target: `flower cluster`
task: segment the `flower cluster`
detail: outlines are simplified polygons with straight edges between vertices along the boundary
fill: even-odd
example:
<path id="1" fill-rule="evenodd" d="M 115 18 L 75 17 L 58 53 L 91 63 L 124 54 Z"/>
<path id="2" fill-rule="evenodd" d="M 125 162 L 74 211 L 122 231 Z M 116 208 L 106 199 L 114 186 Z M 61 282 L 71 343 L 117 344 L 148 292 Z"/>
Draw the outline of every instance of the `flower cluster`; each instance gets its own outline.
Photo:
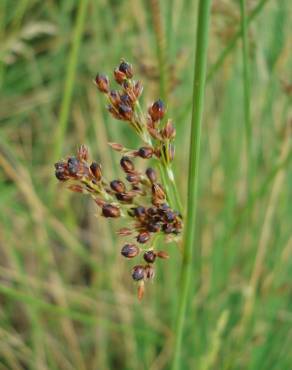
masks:
<path id="1" fill-rule="evenodd" d="M 122 91 L 110 90 L 108 77 L 99 74 L 95 80 L 98 89 L 106 95 L 109 101 L 108 111 L 117 119 L 129 122 L 146 145 L 134 150 L 127 149 L 123 145 L 116 143 L 109 143 L 112 148 L 121 153 L 120 165 L 124 174 L 125 180 L 117 179 L 107 180 L 99 163 L 90 161 L 88 150 L 83 144 L 79 149 L 76 156 L 71 156 L 55 164 L 55 174 L 58 180 L 66 183 L 71 191 L 90 195 L 98 206 L 102 217 L 124 220 L 125 225 L 118 230 L 118 234 L 128 239 L 121 249 L 121 255 L 129 259 L 140 256 L 142 262 L 134 266 L 132 270 L 132 279 L 138 283 L 138 298 L 142 298 L 144 291 L 144 283 L 154 277 L 155 273 L 153 265 L 157 258 L 165 259 L 169 257 L 167 252 L 156 249 L 157 240 L 162 237 L 165 243 L 177 239 L 183 227 L 181 214 L 173 209 L 173 205 L 169 203 L 169 197 L 159 179 L 156 171 L 152 166 L 142 171 L 138 170 L 135 166 L 133 158 L 138 157 L 146 159 L 154 158 L 169 170 L 169 163 L 173 159 L 174 151 L 172 142 L 175 135 L 175 129 L 169 119 L 163 126 L 162 122 L 165 112 L 164 104 L 159 100 L 153 103 L 148 110 L 147 118 L 144 116 L 138 104 L 138 99 L 142 92 L 142 86 L 140 82 L 132 81 L 133 69 L 129 63 L 123 61 L 114 71 L 115 80 L 122 87 Z"/>

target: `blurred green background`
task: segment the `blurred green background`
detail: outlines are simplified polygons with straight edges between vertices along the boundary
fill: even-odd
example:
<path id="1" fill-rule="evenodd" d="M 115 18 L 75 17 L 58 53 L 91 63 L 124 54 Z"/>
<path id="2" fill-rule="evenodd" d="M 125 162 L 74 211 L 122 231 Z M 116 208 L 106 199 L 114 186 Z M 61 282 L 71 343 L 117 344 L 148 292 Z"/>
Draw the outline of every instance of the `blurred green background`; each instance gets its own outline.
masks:
<path id="1" fill-rule="evenodd" d="M 158 97 L 164 98 L 177 129 L 175 168 L 181 197 L 185 202 L 197 2 L 188 0 L 151 1 L 131 0 L 47 0 L 0 0 L 0 369 L 105 370 L 169 369 L 172 355 L 172 325 L 177 304 L 180 256 L 174 245 L 165 246 L 172 258 L 159 262 L 155 281 L 147 285 L 145 299 L 139 304 L 129 272 L 132 264 L 120 257 L 121 240 L 115 237 L 116 224 L 95 217 L 96 207 L 90 199 L 67 191 L 55 180 L 53 164 L 56 160 L 76 151 L 77 145 L 84 143 L 90 147 L 92 157 L 101 162 L 107 178 L 119 177 L 118 156 L 109 149 L 107 141 L 121 142 L 130 147 L 137 148 L 137 136 L 122 122 L 115 121 L 106 113 L 105 102 L 91 82 L 97 72 L 111 73 L 122 57 L 133 63 L 136 75 L 144 84 L 143 104 L 145 108 Z M 248 29 L 251 111 L 252 175 L 247 188 L 247 170 L 244 111 L 242 45 L 240 34 L 240 7 L 238 1 L 214 0 L 212 6 L 205 110 L 202 135 L 198 228 L 193 267 L 192 294 L 184 331 L 181 369 L 214 369 L 287 370 L 292 368 L 292 311 L 291 170 L 289 183 L 292 75 L 291 0 L 247 0 L 248 15 L 252 18 Z"/>

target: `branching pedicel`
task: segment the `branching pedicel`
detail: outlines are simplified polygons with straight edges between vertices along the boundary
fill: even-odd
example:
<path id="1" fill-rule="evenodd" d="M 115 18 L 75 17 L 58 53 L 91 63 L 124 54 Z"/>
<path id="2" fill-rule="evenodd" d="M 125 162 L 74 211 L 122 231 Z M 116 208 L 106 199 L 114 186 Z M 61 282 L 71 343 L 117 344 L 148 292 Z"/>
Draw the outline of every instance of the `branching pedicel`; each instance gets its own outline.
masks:
<path id="1" fill-rule="evenodd" d="M 122 154 L 120 162 L 121 167 L 126 176 L 127 186 L 125 182 L 115 179 L 109 182 L 104 177 L 100 164 L 89 161 L 88 149 L 82 145 L 79 149 L 77 155 L 55 163 L 55 174 L 58 180 L 68 183 L 68 188 L 72 191 L 91 195 L 100 210 L 103 217 L 124 219 L 126 226 L 117 231 L 119 235 L 130 239 L 122 248 L 120 253 L 125 257 L 131 259 L 143 253 L 144 264 L 138 264 L 132 268 L 132 277 L 138 284 L 138 298 L 142 299 L 144 291 L 144 282 L 154 278 L 154 271 L 153 264 L 157 258 L 168 259 L 168 254 L 164 251 L 158 251 L 155 247 L 156 240 L 161 236 L 167 242 L 177 239 L 182 229 L 182 216 L 172 208 L 178 206 L 175 194 L 174 179 L 171 168 L 171 162 L 174 156 L 174 149 L 173 142 L 175 135 L 175 130 L 172 122 L 168 119 L 164 125 L 163 120 L 165 113 L 165 106 L 161 100 L 155 101 L 148 110 L 148 114 L 144 115 L 138 102 L 143 89 L 140 81 L 134 82 L 133 77 L 133 70 L 130 64 L 122 60 L 118 68 L 114 69 L 114 77 L 122 90 L 110 90 L 109 78 L 103 75 L 97 75 L 95 83 L 98 88 L 107 98 L 109 103 L 108 110 L 115 119 L 128 122 L 144 143 L 138 150 L 131 150 L 118 143 L 108 143 L 111 147 Z M 152 158 L 157 161 L 164 181 L 164 186 L 158 182 L 158 175 L 152 167 L 148 167 L 145 172 L 138 171 L 132 160 L 133 156 L 148 159 Z"/>

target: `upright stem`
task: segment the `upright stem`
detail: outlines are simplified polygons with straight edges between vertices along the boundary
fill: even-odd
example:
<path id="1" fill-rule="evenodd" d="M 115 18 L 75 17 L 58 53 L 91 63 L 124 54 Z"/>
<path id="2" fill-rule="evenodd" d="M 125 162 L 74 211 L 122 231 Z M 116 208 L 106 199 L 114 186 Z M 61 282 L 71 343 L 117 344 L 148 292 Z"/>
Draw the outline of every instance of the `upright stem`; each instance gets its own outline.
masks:
<path id="1" fill-rule="evenodd" d="M 244 116 L 246 136 L 246 146 L 247 168 L 247 188 L 248 200 L 250 197 L 251 190 L 252 172 L 252 135 L 250 113 L 250 88 L 249 77 L 248 46 L 247 25 L 246 4 L 246 0 L 240 0 L 241 20 L 242 44 L 242 50 L 243 72 L 243 76 L 244 110 Z"/>
<path id="2" fill-rule="evenodd" d="M 174 354 L 172 369 L 175 370 L 182 368 L 180 365 L 183 329 L 186 314 L 187 304 L 190 293 L 190 287 L 192 267 L 192 257 L 195 238 L 195 232 L 196 220 L 199 166 L 202 116 L 203 112 L 205 83 L 206 79 L 206 72 L 208 37 L 209 21 L 210 16 L 211 0 L 199 0 L 198 11 L 198 20 L 196 40 L 196 49 L 193 94 L 193 99 L 192 118 L 190 143 L 189 166 L 188 191 L 187 196 L 187 214 L 185 222 L 184 245 L 181 278 L 181 285 L 179 295 L 179 305 L 176 316 Z"/>

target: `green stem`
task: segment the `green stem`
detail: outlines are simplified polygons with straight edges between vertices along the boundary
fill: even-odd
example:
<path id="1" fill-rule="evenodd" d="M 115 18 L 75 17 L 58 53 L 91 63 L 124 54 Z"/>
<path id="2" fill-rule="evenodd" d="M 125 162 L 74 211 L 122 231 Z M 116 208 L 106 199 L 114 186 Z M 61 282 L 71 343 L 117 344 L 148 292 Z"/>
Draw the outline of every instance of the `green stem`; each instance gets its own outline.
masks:
<path id="1" fill-rule="evenodd" d="M 243 91 L 244 95 L 243 99 L 244 109 L 244 116 L 246 136 L 246 142 L 247 164 L 247 188 L 248 200 L 250 197 L 252 177 L 252 132 L 250 114 L 250 87 L 248 53 L 249 55 L 248 48 L 247 23 L 246 9 L 246 5 L 245 0 L 240 0 L 241 21 L 242 43 L 242 50 L 243 72 Z"/>
<path id="2" fill-rule="evenodd" d="M 195 240 L 196 213 L 197 209 L 199 170 L 199 162 L 202 120 L 204 100 L 204 95 L 206 76 L 207 53 L 209 21 L 210 16 L 211 0 L 199 0 L 198 11 L 198 20 L 196 42 L 196 50 L 193 92 L 192 122 L 191 131 L 189 161 L 189 171 L 187 201 L 187 214 L 185 222 L 184 243 L 181 278 L 181 284 L 179 294 L 179 304 L 177 312 L 174 332 L 175 336 L 174 353 L 172 368 L 174 370 L 181 368 L 181 359 L 182 337 L 187 308 L 187 304 L 190 294 L 190 287 L 192 267 L 192 260 L 193 248 Z"/>
<path id="3" fill-rule="evenodd" d="M 85 22 L 86 18 L 88 0 L 80 0 L 78 10 L 76 22 L 73 39 L 73 43 L 70 54 L 69 58 L 68 67 L 66 75 L 63 98 L 61 104 L 60 116 L 59 116 L 54 152 L 54 160 L 58 160 L 60 158 L 65 134 L 67 129 L 69 113 L 72 97 L 75 79 L 76 71 L 78 64 L 78 58 L 81 40 L 84 29 Z"/>

